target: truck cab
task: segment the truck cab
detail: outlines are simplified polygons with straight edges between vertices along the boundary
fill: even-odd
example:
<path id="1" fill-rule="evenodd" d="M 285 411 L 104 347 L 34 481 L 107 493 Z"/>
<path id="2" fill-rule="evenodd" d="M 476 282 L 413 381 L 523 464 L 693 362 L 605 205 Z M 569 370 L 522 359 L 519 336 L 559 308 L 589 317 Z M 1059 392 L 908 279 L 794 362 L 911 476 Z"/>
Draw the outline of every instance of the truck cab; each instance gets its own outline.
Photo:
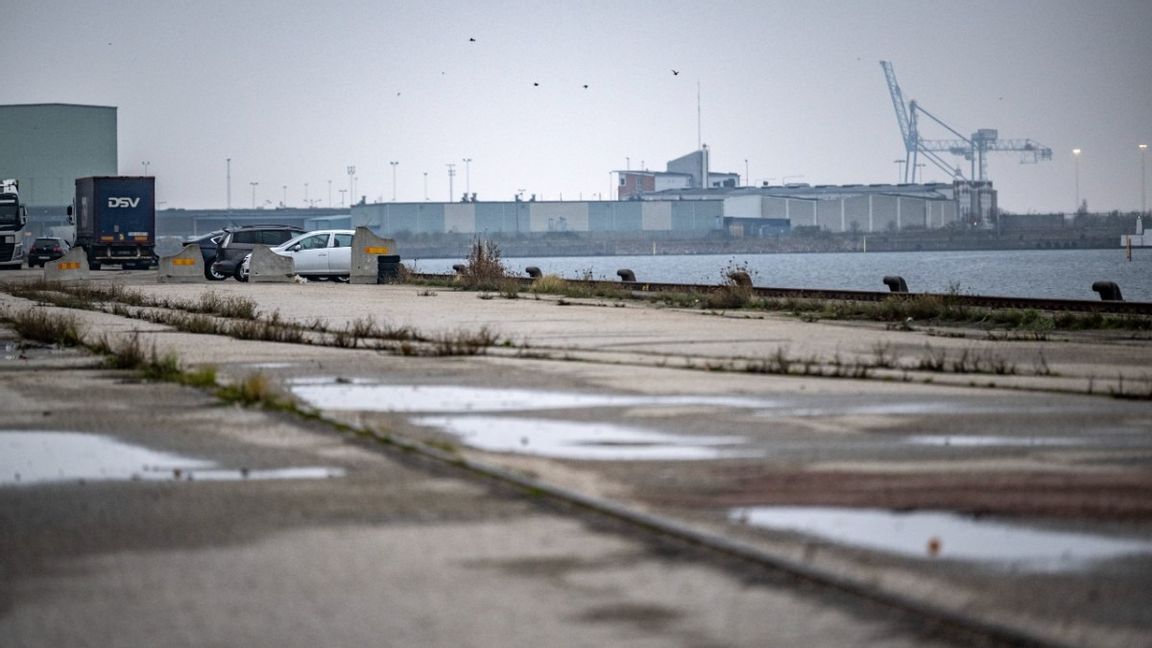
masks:
<path id="1" fill-rule="evenodd" d="M 7 268 L 19 268 L 23 265 L 24 259 L 22 232 L 27 222 L 26 207 L 21 203 L 19 195 L 19 182 L 14 179 L 0 180 L 0 267 Z"/>

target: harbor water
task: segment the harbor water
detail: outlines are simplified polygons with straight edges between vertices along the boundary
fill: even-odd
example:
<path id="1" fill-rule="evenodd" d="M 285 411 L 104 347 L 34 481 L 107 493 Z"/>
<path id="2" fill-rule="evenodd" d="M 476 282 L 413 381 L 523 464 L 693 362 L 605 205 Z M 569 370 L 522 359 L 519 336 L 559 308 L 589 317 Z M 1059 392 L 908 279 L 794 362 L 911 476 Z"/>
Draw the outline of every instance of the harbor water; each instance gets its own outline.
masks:
<path id="1" fill-rule="evenodd" d="M 719 284 L 728 270 L 739 267 L 748 271 L 755 285 L 767 287 L 885 291 L 882 277 L 892 274 L 904 277 L 911 292 L 958 292 L 964 294 L 1067 299 L 1100 299 L 1090 286 L 1097 281 L 1116 281 L 1126 301 L 1152 301 L 1152 249 L 1135 249 L 1129 262 L 1123 249 L 853 253 L 609 256 L 504 258 L 508 272 L 523 276 L 525 267 L 538 266 L 542 272 L 571 279 L 588 278 L 617 281 L 616 271 L 624 267 L 634 271 L 638 282 Z M 407 259 L 406 264 L 419 273 L 453 273 L 452 265 L 464 262 L 460 259 Z"/>

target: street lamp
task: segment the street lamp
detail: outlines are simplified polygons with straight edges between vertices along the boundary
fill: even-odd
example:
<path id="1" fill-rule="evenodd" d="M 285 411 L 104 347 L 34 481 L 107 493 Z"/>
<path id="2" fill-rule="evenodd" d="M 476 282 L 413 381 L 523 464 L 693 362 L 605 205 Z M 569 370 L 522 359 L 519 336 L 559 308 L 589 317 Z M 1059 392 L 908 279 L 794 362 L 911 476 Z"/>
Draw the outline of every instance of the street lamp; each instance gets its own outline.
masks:
<path id="1" fill-rule="evenodd" d="M 344 200 L 345 194 L 349 191 L 346 189 L 340 189 L 339 192 L 341 195 L 341 207 L 344 207 Z"/>
<path id="2" fill-rule="evenodd" d="M 467 196 L 470 192 L 470 162 L 473 161 L 471 158 L 464 158 L 463 161 L 466 166 L 466 190 L 465 195 Z"/>
<path id="3" fill-rule="evenodd" d="M 429 200 L 428 191 L 428 171 L 423 172 L 424 182 L 424 200 L 427 201 Z"/>
<path id="4" fill-rule="evenodd" d="M 903 183 L 904 181 L 904 164 L 906 164 L 906 160 L 900 159 L 892 161 L 898 165 L 898 184 Z"/>
<path id="5" fill-rule="evenodd" d="M 453 181 L 455 174 L 455 164 L 451 163 L 446 164 L 448 169 L 449 187 L 449 197 L 448 202 L 452 202 L 454 194 L 453 185 Z"/>
<path id="6" fill-rule="evenodd" d="M 395 202 L 396 200 L 396 168 L 400 162 L 397 161 L 390 161 L 389 163 L 392 168 L 392 180 L 393 188 L 392 201 Z"/>
<path id="7" fill-rule="evenodd" d="M 287 207 L 287 185 L 282 185 L 283 193 L 282 201 L 282 205 L 283 207 Z"/>
<path id="8" fill-rule="evenodd" d="M 1073 149 L 1074 161 L 1075 194 L 1076 199 L 1075 204 L 1075 208 L 1076 212 L 1079 212 L 1081 204 L 1080 193 L 1079 167 L 1079 160 L 1081 152 L 1080 148 Z"/>
<path id="9" fill-rule="evenodd" d="M 357 168 L 353 165 L 350 165 L 346 167 L 349 180 L 348 192 L 349 204 L 354 200 L 354 176 Z M 343 198 L 342 200 L 342 207 L 343 205 Z"/>
<path id="10" fill-rule="evenodd" d="M 304 202 L 310 206 L 311 206 L 311 202 L 310 204 L 309 199 L 308 193 L 309 183 L 305 182 L 304 185 Z"/>
<path id="11" fill-rule="evenodd" d="M 252 188 L 252 209 L 256 209 L 256 196 L 255 198 L 256 190 L 256 186 L 260 183 L 256 182 L 251 182 L 249 183 Z"/>
<path id="12" fill-rule="evenodd" d="M 150 161 L 144 161 L 142 163 L 144 170 L 144 176 L 148 176 L 148 168 L 150 164 Z"/>
<path id="13" fill-rule="evenodd" d="M 328 188 L 328 205 L 330 209 L 333 206 L 332 199 L 332 179 L 327 180 Z"/>
<path id="14" fill-rule="evenodd" d="M 1146 144 L 1139 144 L 1138 146 L 1141 152 L 1141 216 L 1147 216 L 1146 189 L 1147 180 L 1146 167 L 1146 156 L 1148 145 Z"/>

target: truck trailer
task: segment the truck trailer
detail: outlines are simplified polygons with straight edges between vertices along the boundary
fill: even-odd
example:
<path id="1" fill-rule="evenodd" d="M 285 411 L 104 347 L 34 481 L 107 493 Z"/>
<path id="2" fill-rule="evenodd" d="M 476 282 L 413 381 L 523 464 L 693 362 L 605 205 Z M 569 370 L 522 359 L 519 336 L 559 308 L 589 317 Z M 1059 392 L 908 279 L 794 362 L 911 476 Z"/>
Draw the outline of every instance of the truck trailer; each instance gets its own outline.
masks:
<path id="1" fill-rule="evenodd" d="M 155 228 L 155 177 L 104 176 L 76 178 L 74 203 L 76 232 L 75 245 L 85 248 L 90 270 L 98 270 L 103 265 L 119 265 L 123 268 L 149 268 L 154 262 Z"/>
<path id="2" fill-rule="evenodd" d="M 0 268 L 11 268 L 18 269 L 22 266 L 25 256 L 23 246 L 23 230 L 27 222 L 26 208 L 20 200 L 19 193 L 19 182 L 14 179 L 0 180 Z"/>

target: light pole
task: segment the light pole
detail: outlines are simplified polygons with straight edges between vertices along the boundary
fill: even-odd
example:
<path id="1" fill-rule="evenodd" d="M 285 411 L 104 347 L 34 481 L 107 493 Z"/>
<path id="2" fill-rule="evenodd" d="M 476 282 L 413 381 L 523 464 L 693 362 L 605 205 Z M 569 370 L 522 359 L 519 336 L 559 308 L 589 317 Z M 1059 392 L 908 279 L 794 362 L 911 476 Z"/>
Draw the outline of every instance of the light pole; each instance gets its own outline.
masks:
<path id="1" fill-rule="evenodd" d="M 898 179 L 897 184 L 903 183 L 904 179 L 904 165 L 906 161 L 902 159 L 898 159 L 893 161 L 894 163 L 898 165 Z"/>
<path id="2" fill-rule="evenodd" d="M 341 195 L 341 207 L 344 207 L 344 197 L 348 190 L 346 189 L 340 189 L 339 192 Z"/>
<path id="3" fill-rule="evenodd" d="M 147 161 L 143 161 L 142 163 L 144 170 L 143 176 L 148 176 L 148 168 L 151 162 Z"/>
<path id="4" fill-rule="evenodd" d="M 252 188 L 252 209 L 256 209 L 256 186 L 260 183 L 256 182 L 251 182 L 249 183 Z"/>
<path id="5" fill-rule="evenodd" d="M 309 183 L 305 182 L 307 183 L 304 183 L 304 201 L 307 205 L 311 206 L 311 202 L 310 204 L 309 199 L 308 193 Z"/>
<path id="6" fill-rule="evenodd" d="M 452 202 L 454 198 L 453 180 L 455 175 L 455 164 L 451 163 L 446 164 L 448 169 L 449 187 L 449 198 L 448 202 Z"/>
<path id="7" fill-rule="evenodd" d="M 1141 216 L 1147 216 L 1146 189 L 1147 180 L 1146 167 L 1146 156 L 1148 145 L 1146 144 L 1139 144 L 1138 147 L 1141 152 Z"/>
<path id="8" fill-rule="evenodd" d="M 424 182 L 424 200 L 427 201 L 429 200 L 428 191 L 428 171 L 423 172 Z"/>
<path id="9" fill-rule="evenodd" d="M 230 166 L 231 158 L 226 158 L 226 207 L 230 212 L 231 208 L 231 185 Z"/>
<path id="10" fill-rule="evenodd" d="M 1079 162 L 1081 151 L 1082 149 L 1076 148 L 1072 150 L 1074 157 L 1074 169 L 1075 191 L 1075 211 L 1079 213 L 1081 202 L 1080 195 Z"/>
<path id="11" fill-rule="evenodd" d="M 287 207 L 287 185 L 282 185 L 283 194 L 282 201 L 282 205 L 283 207 Z"/>
<path id="12" fill-rule="evenodd" d="M 395 202 L 396 200 L 396 168 L 400 162 L 397 161 L 390 161 L 389 163 L 392 168 L 392 185 L 393 183 L 392 201 Z"/>
<path id="13" fill-rule="evenodd" d="M 328 186 L 328 205 L 331 209 L 333 205 L 332 200 L 332 180 L 329 179 L 327 182 Z"/>
<path id="14" fill-rule="evenodd" d="M 356 171 L 356 167 L 354 165 L 350 165 L 346 167 L 347 172 L 349 181 L 348 191 L 349 202 L 349 206 L 354 199 L 354 191 L 353 187 L 354 179 L 354 175 Z M 343 205 L 343 198 L 342 200 L 342 207 Z"/>
<path id="15" fill-rule="evenodd" d="M 749 163 L 748 159 L 745 159 L 746 172 L 745 173 L 745 187 L 750 186 L 750 182 Z"/>
<path id="16" fill-rule="evenodd" d="M 473 161 L 471 158 L 463 158 L 466 168 L 466 190 L 465 195 L 467 196 L 470 192 L 470 162 Z"/>

